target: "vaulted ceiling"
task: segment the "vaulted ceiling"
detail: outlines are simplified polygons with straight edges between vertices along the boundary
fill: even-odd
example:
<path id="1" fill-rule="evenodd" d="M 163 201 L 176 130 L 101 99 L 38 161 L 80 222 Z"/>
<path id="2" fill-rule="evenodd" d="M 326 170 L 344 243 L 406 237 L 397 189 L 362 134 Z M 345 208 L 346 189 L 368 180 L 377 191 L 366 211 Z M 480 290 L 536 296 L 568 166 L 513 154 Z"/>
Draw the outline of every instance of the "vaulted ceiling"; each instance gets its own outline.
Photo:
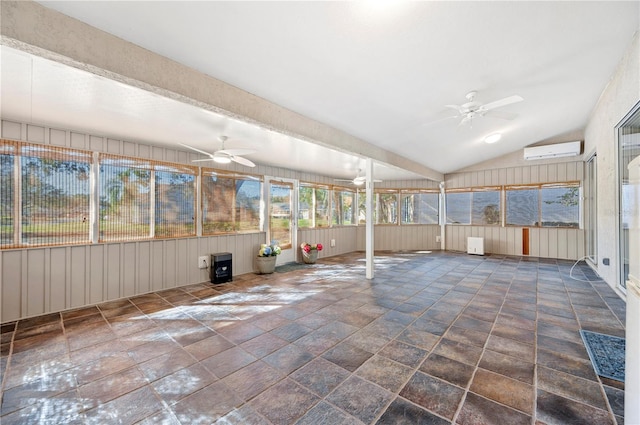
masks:
<path id="1" fill-rule="evenodd" d="M 545 141 L 571 141 L 580 136 L 599 97 L 639 27 L 640 2 L 407 2 L 403 1 L 315 2 L 236 2 L 214 1 L 185 2 L 43 1 L 39 3 L 255 95 L 441 173 L 447 173 Z M 228 135 L 231 146 L 257 149 L 257 154 L 246 156 L 255 162 L 304 170 L 346 179 L 363 166 L 362 155 L 352 155 L 273 131 L 220 114 L 3 46 L 2 51 L 2 116 L 90 131 L 124 139 L 168 146 L 185 143 L 210 152 L 219 148 L 218 135 Z M 524 100 L 502 106 L 462 124 L 457 110 L 444 105 L 461 105 L 469 101 L 464 95 L 476 90 L 475 101 L 485 104 L 517 94 Z M 375 176 L 390 179 L 419 176 L 393 167 L 377 167 Z M 503 133 L 500 142 L 486 145 L 483 137 L 496 132 Z"/>

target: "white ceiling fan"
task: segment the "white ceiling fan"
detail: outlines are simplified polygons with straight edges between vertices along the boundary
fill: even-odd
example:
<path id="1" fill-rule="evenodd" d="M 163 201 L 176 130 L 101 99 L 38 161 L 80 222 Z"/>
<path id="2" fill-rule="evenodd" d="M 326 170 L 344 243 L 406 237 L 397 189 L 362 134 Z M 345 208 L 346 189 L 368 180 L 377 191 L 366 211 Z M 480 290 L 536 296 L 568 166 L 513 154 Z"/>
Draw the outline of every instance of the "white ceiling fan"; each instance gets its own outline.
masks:
<path id="1" fill-rule="evenodd" d="M 356 186 L 361 186 L 365 184 L 366 182 L 366 176 L 360 176 L 360 174 L 361 170 L 359 169 L 358 168 L 357 173 L 355 178 L 351 180 L 347 179 L 334 179 L 335 181 L 348 182 Z M 377 183 L 382 182 L 382 180 L 373 180 L 373 182 Z"/>
<path id="2" fill-rule="evenodd" d="M 489 116 L 509 120 L 513 119 L 518 115 L 510 112 L 495 110 L 498 108 L 523 101 L 522 97 L 518 95 L 513 95 L 502 99 L 487 103 L 481 103 L 475 100 L 478 91 L 472 91 L 466 94 L 467 102 L 461 105 L 445 105 L 446 108 L 454 109 L 458 114 L 429 123 L 432 124 L 436 122 L 453 118 L 461 118 L 459 125 L 467 124 L 471 125 L 474 119 L 485 116 Z"/>
<path id="3" fill-rule="evenodd" d="M 227 136 L 220 136 L 219 139 L 222 144 L 222 148 L 212 153 L 207 152 L 185 144 L 179 143 L 180 145 L 200 153 L 208 156 L 210 158 L 193 160 L 192 162 L 214 161 L 221 164 L 230 164 L 232 161 L 248 167 L 255 167 L 255 163 L 246 158 L 242 155 L 249 155 L 257 152 L 252 149 L 239 148 L 233 149 L 225 149 L 225 141 L 228 140 Z"/>

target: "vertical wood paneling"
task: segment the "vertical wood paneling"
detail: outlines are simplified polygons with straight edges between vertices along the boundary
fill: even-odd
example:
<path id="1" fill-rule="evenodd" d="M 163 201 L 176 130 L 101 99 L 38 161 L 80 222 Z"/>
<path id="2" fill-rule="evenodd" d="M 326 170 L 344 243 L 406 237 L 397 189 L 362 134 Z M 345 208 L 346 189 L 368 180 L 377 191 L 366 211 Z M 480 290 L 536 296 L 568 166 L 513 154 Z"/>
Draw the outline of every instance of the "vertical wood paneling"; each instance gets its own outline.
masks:
<path id="1" fill-rule="evenodd" d="M 152 277 L 151 262 L 151 251 L 150 242 L 139 242 L 137 248 L 138 262 L 137 273 L 138 293 L 145 293 L 151 291 L 151 281 Z"/>
<path id="2" fill-rule="evenodd" d="M 37 143 L 45 143 L 45 128 L 40 126 L 32 125 L 28 124 L 27 127 L 27 141 Z"/>
<path id="3" fill-rule="evenodd" d="M 105 259 L 106 263 L 105 265 L 106 279 L 106 299 L 111 300 L 119 298 L 119 294 L 121 293 L 121 263 L 120 252 L 121 244 L 108 244 L 106 246 L 107 254 Z"/>
<path id="4" fill-rule="evenodd" d="M 45 249 L 32 249 L 27 251 L 27 259 L 26 290 L 24 294 L 26 297 L 26 312 L 28 316 L 36 315 L 44 313 L 45 309 Z"/>
<path id="5" fill-rule="evenodd" d="M 71 132 L 70 137 L 70 146 L 71 148 L 87 150 L 86 142 L 86 139 L 85 134 Z"/>
<path id="6" fill-rule="evenodd" d="M 89 150 L 100 151 L 104 151 L 104 140 L 102 137 L 94 136 L 89 136 L 90 144 L 89 148 L 91 149 Z"/>
<path id="7" fill-rule="evenodd" d="M 530 255 L 535 257 L 539 257 L 540 255 L 540 230 L 536 228 L 530 228 Z"/>
<path id="8" fill-rule="evenodd" d="M 151 291 L 157 291 L 163 289 L 163 272 L 164 274 L 163 265 L 164 261 L 163 246 L 163 241 L 154 241 L 150 242 L 151 246 L 151 256 L 152 274 Z"/>
<path id="9" fill-rule="evenodd" d="M 0 289 L 2 292 L 2 314 L 1 319 L 3 323 L 9 321 L 16 320 L 21 317 L 22 291 L 22 251 L 5 251 L 0 253 L 0 263 L 2 267 L 0 279 L 1 284 Z"/>
<path id="10" fill-rule="evenodd" d="M 126 243 L 121 245 L 123 254 L 122 259 L 122 270 L 123 274 L 122 285 L 123 291 L 119 294 L 118 298 L 125 296 L 132 296 L 137 293 L 136 276 L 139 265 L 137 261 L 137 243 Z"/>
<path id="11" fill-rule="evenodd" d="M 164 258 L 163 265 L 162 288 L 169 288 L 173 287 L 177 285 L 176 277 L 176 262 L 177 252 L 175 240 L 166 240 L 162 242 L 164 243 L 163 252 Z"/>
<path id="12" fill-rule="evenodd" d="M 62 146 L 68 146 L 67 141 L 67 136 L 69 132 L 61 130 L 55 129 L 50 129 L 49 132 L 49 142 L 51 145 Z"/>
<path id="13" fill-rule="evenodd" d="M 66 290 L 67 272 L 67 247 L 60 247 L 58 248 L 51 248 L 49 251 L 50 255 L 49 288 L 48 300 L 45 311 L 59 311 L 67 308 L 67 294 Z"/>
<path id="14" fill-rule="evenodd" d="M 86 258 L 87 248 L 85 246 L 71 247 L 69 260 L 70 266 L 70 305 L 65 308 L 72 307 L 79 307 L 89 303 L 87 295 L 87 285 L 88 281 L 87 276 Z"/>

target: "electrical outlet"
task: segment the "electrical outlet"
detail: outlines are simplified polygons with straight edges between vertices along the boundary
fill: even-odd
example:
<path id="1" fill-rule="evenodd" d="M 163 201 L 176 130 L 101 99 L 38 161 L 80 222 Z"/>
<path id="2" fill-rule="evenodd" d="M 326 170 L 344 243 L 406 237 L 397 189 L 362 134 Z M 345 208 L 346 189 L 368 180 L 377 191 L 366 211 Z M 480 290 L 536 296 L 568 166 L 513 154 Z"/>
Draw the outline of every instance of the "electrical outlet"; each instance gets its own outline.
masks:
<path id="1" fill-rule="evenodd" d="M 441 237 L 440 235 L 436 235 L 436 243 L 440 243 L 441 241 Z"/>
<path id="2" fill-rule="evenodd" d="M 331 239 L 330 241 L 330 245 L 331 247 L 335 247 L 336 245 L 336 241 L 335 239 Z"/>
<path id="3" fill-rule="evenodd" d="M 207 256 L 200 256 L 198 260 L 198 268 L 201 269 L 207 269 L 209 266 L 209 257 Z"/>

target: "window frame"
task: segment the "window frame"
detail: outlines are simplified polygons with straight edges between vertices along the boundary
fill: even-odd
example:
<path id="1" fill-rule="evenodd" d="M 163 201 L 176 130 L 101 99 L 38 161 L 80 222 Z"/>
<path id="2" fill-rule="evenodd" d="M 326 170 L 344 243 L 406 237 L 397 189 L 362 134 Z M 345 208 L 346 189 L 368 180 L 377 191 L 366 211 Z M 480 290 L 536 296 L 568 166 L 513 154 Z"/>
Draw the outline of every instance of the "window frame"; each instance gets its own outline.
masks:
<path id="1" fill-rule="evenodd" d="M 505 185 L 503 189 L 504 191 L 504 227 L 518 227 L 556 229 L 583 229 L 583 224 L 581 218 L 583 214 L 584 204 L 582 198 L 583 185 L 581 181 L 569 181 L 565 182 L 541 183 L 533 184 L 511 185 Z M 544 226 L 542 204 L 544 202 L 542 198 L 542 190 L 547 189 L 552 189 L 555 188 L 578 188 L 577 198 L 578 202 L 577 207 L 578 208 L 576 226 Z M 534 225 L 524 224 L 511 224 L 507 222 L 508 196 L 508 192 L 519 190 L 537 190 L 537 219 Z"/>

